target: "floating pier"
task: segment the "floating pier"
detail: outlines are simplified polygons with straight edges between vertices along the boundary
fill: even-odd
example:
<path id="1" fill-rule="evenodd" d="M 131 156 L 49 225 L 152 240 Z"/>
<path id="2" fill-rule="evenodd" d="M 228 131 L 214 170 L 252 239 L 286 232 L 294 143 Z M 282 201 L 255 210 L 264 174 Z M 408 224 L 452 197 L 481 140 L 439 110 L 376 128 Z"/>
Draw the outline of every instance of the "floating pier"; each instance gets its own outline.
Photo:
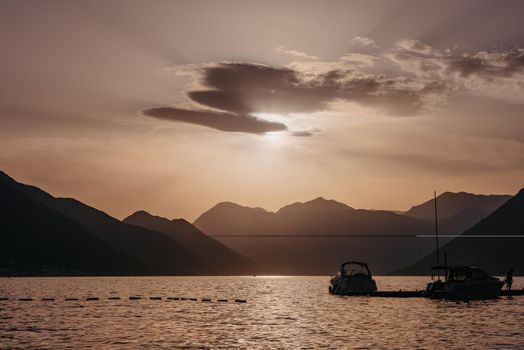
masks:
<path id="1" fill-rule="evenodd" d="M 501 290 L 501 296 L 524 296 L 524 287 L 523 289 L 517 290 L 510 290 L 512 291 L 505 290 Z"/>
<path id="2" fill-rule="evenodd" d="M 366 291 L 355 291 L 347 292 L 340 296 L 364 296 L 371 297 L 394 298 L 425 298 L 427 293 L 423 290 L 407 291 L 400 290 L 398 291 L 376 291 L 372 292 Z M 524 296 L 524 289 L 507 291 L 509 290 L 501 290 L 499 296 Z"/>
<path id="3" fill-rule="evenodd" d="M 357 291 L 347 292 L 340 296 L 363 296 L 372 297 L 395 298 L 418 298 L 425 297 L 426 295 L 425 291 L 405 291 L 402 290 L 398 291 L 376 291 L 372 292 L 366 291 Z"/>

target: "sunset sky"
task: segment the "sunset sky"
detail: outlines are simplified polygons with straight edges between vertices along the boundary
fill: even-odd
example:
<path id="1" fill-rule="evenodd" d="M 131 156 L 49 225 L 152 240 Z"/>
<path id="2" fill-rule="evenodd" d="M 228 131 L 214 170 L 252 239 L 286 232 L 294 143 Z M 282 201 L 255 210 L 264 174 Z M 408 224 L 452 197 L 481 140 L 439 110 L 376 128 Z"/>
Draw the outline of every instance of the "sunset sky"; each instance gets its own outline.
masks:
<path id="1" fill-rule="evenodd" d="M 392 209 L 404 210 L 431 197 L 433 190 L 513 194 L 524 185 L 524 2 L 520 1 L 36 1 L 0 1 L 0 168 L 17 180 L 39 186 L 57 196 L 73 197 L 120 218 L 140 209 L 171 218 L 182 217 L 192 220 L 217 202 L 227 201 L 274 210 L 292 202 L 309 200 L 319 196 L 336 199 L 357 208 Z"/>

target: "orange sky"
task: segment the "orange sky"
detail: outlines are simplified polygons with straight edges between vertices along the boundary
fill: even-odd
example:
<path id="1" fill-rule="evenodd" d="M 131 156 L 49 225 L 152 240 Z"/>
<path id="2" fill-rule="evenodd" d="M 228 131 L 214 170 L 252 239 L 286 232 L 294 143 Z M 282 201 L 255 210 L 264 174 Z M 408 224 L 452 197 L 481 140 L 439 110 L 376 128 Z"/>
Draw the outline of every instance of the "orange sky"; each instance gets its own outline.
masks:
<path id="1" fill-rule="evenodd" d="M 524 50 L 524 4 L 508 0 L 503 7 L 493 1 L 257 1 L 123 1 L 25 1 L 0 3 L 0 168 L 20 181 L 37 185 L 57 196 L 74 197 L 120 218 L 140 208 L 162 216 L 194 218 L 220 200 L 274 210 L 286 204 L 322 196 L 336 199 L 357 208 L 404 209 L 430 198 L 433 190 L 513 194 L 524 185 Z"/>

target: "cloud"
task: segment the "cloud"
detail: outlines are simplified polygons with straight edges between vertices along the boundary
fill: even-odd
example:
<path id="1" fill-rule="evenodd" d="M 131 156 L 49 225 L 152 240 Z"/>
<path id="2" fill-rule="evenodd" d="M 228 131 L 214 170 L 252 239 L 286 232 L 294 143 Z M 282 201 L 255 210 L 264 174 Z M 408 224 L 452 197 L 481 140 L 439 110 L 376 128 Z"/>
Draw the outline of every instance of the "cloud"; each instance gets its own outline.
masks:
<path id="1" fill-rule="evenodd" d="M 483 78 L 489 80 L 496 78 L 510 78 L 519 73 L 524 72 L 524 49 L 504 49 L 488 51 L 453 52 L 449 49 L 443 51 L 437 50 L 426 44 L 417 40 L 408 39 L 404 39 L 396 42 L 396 47 L 400 50 L 384 55 L 400 66 L 406 71 L 420 75 L 427 75 L 430 73 L 437 73 L 442 80 L 446 79 L 446 75 L 451 75 L 455 74 L 464 79 L 470 78 L 474 76 Z"/>
<path id="2" fill-rule="evenodd" d="M 345 100 L 375 107 L 381 107 L 394 114 L 411 114 L 418 110 L 423 104 L 426 95 L 442 92 L 443 86 L 433 81 L 417 81 L 401 78 L 388 78 L 382 75 L 365 74 L 348 66 L 336 66 L 322 72 L 314 73 L 301 71 L 300 66 L 277 68 L 253 63 L 221 63 L 200 69 L 197 73 L 204 90 L 189 91 L 187 95 L 191 100 L 205 107 L 236 113 L 276 113 L 280 114 L 299 113 L 311 113 L 330 109 L 329 105 L 336 100 Z"/>
<path id="3" fill-rule="evenodd" d="M 412 39 L 401 39 L 396 42 L 395 45 L 398 48 L 406 51 L 429 55 L 432 54 L 439 54 L 432 47 L 418 40 Z"/>
<path id="4" fill-rule="evenodd" d="M 496 77 L 504 77 L 508 78 L 524 71 L 524 49 L 514 49 L 507 51 L 494 51 L 490 52 L 484 51 L 480 51 L 473 54 L 467 54 L 462 57 L 450 59 L 447 64 L 447 72 L 457 73 L 462 77 L 466 78 L 475 75 L 490 79 Z"/>
<path id="5" fill-rule="evenodd" d="M 350 47 L 353 51 L 354 50 L 366 48 L 379 48 L 376 44 L 374 39 L 366 37 L 357 36 L 347 41 L 348 42 Z"/>
<path id="6" fill-rule="evenodd" d="M 334 78 L 333 74 L 316 77 L 315 81 L 306 81 L 299 72 L 289 68 L 276 68 L 259 64 L 243 63 L 221 63 L 213 66 L 204 68 L 198 72 L 202 84 L 206 90 L 189 91 L 187 95 L 192 101 L 204 106 L 237 113 L 275 113 L 282 114 L 302 112 L 308 113 L 328 109 L 327 104 L 334 98 L 335 88 L 327 81 Z"/>
<path id="7" fill-rule="evenodd" d="M 300 130 L 296 130 L 291 132 L 292 137 L 293 136 L 300 137 L 312 137 L 321 132 L 321 130 L 317 128 L 308 128 L 310 129 Z"/>
<path id="8" fill-rule="evenodd" d="M 308 54 L 307 53 L 291 49 L 289 49 L 285 46 L 280 46 L 275 49 L 277 53 L 290 55 L 293 56 L 304 59 L 314 60 L 318 60 L 319 59 L 317 56 L 313 56 Z"/>
<path id="9" fill-rule="evenodd" d="M 143 111 L 143 115 L 165 120 L 188 123 L 207 127 L 222 131 L 233 132 L 240 132 L 258 134 L 262 134 L 266 132 L 279 131 L 287 130 L 287 126 L 281 123 L 268 121 L 247 115 L 218 112 L 207 110 L 191 110 L 168 107 L 157 107 L 148 109 Z"/>
<path id="10" fill-rule="evenodd" d="M 285 123 L 288 115 L 305 114 L 334 110 L 342 102 L 354 103 L 378 110 L 388 116 L 407 116 L 438 113 L 446 108 L 448 96 L 461 92 L 474 92 L 478 94 L 501 93 L 508 95 L 498 82 L 512 86 L 514 96 L 519 97 L 523 86 L 520 74 L 524 67 L 524 50 L 518 49 L 492 51 L 460 52 L 456 49 L 436 49 L 416 39 L 403 39 L 396 41 L 393 49 L 382 50 L 370 38 L 356 37 L 350 40 L 351 46 L 361 48 L 373 48 L 373 55 L 353 50 L 332 61 L 324 61 L 295 50 L 290 50 L 283 46 L 277 47 L 276 52 L 288 54 L 300 59 L 279 67 L 247 62 L 214 62 L 182 66 L 175 69 L 176 74 L 189 75 L 192 79 L 191 88 L 185 92 L 191 107 L 184 109 L 169 106 L 147 110 L 144 114 L 150 116 L 212 127 L 218 130 L 263 133 L 269 131 L 290 129 Z M 266 113 L 278 114 L 282 117 L 277 124 L 254 115 Z M 312 136 L 311 132 L 291 131 L 296 136 Z"/>
<path id="11" fill-rule="evenodd" d="M 345 61 L 350 62 L 357 66 L 370 66 L 368 67 L 374 66 L 375 62 L 376 59 L 377 61 L 377 57 L 371 55 L 358 53 L 348 53 L 339 58 L 341 61 Z"/>

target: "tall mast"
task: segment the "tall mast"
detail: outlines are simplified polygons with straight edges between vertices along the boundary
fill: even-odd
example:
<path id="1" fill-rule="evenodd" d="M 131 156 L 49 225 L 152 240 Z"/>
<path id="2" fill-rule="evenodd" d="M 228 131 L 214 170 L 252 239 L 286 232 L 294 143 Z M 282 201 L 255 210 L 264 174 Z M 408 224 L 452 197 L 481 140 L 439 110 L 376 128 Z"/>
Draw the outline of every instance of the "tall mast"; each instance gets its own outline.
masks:
<path id="1" fill-rule="evenodd" d="M 437 200 L 436 191 L 434 191 L 434 204 L 435 224 L 435 229 L 436 245 L 437 265 L 437 278 L 440 279 L 440 272 L 439 265 L 440 267 L 439 250 L 438 232 L 438 228 L 437 209 Z"/>

